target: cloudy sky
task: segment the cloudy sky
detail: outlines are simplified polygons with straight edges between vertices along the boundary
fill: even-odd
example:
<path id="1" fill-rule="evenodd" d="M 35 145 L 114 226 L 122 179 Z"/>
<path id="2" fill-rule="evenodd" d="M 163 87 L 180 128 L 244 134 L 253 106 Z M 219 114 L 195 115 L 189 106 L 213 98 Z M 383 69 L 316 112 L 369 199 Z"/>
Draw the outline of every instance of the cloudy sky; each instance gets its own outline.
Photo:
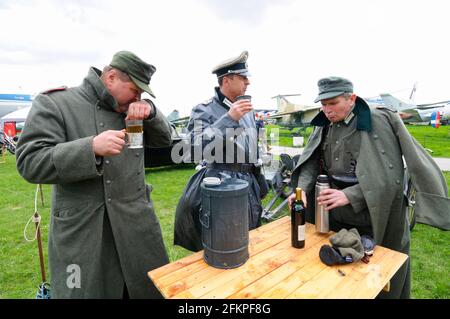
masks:
<path id="1" fill-rule="evenodd" d="M 248 93 L 253 96 L 255 108 L 276 108 L 275 100 L 270 97 L 280 94 L 302 93 L 292 102 L 312 104 L 317 91 L 316 82 L 322 77 L 336 74 L 353 80 L 356 93 L 365 97 L 372 97 L 384 92 L 391 92 L 398 97 L 407 99 L 414 83 L 418 82 L 416 102 L 423 103 L 450 99 L 450 55 L 448 11 L 445 0 L 340 0 L 318 0 L 312 1 L 290 0 L 132 0 L 122 1 L 100 0 L 0 0 L 0 93 L 35 93 L 59 85 L 78 86 L 92 65 L 101 68 L 109 63 L 113 54 L 120 50 L 130 50 L 157 67 L 157 71 L 152 79 L 151 86 L 157 97 L 155 101 L 167 116 L 175 108 L 183 115 L 188 115 L 192 107 L 212 96 L 216 80 L 210 71 L 218 62 L 240 54 L 244 49 L 249 51 L 249 68 L 252 75 Z"/>

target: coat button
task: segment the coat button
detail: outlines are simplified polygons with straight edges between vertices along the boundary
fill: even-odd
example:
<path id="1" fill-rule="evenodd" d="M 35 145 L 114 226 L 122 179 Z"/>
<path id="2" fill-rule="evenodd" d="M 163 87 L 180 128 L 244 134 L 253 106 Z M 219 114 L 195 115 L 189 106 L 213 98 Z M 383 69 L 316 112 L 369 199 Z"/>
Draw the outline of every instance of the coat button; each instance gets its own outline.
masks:
<path id="1" fill-rule="evenodd" d="M 378 135 L 374 135 L 374 139 L 378 139 L 379 138 Z"/>
<path id="2" fill-rule="evenodd" d="M 113 201 L 111 200 L 113 199 L 109 198 L 107 199 L 108 203 L 111 203 Z"/>
<path id="3" fill-rule="evenodd" d="M 102 127 L 104 127 L 104 123 L 102 122 L 98 124 Z"/>
<path id="4" fill-rule="evenodd" d="M 111 161 L 107 160 L 104 162 L 108 165 L 111 163 L 109 162 Z"/>
<path id="5" fill-rule="evenodd" d="M 399 186 L 400 184 L 400 180 L 397 180 L 396 182 Z"/>
<path id="6" fill-rule="evenodd" d="M 110 185 L 108 184 L 111 184 L 111 180 L 107 180 L 106 183 L 106 184 Z"/>
<path id="7" fill-rule="evenodd" d="M 136 157 L 140 157 L 140 153 L 136 153 L 135 155 Z"/>
<path id="8" fill-rule="evenodd" d="M 102 108 L 99 106 L 97 106 L 97 109 L 100 110 Z"/>
<path id="9" fill-rule="evenodd" d="M 335 161 L 339 161 L 339 158 L 335 158 Z"/>
<path id="10" fill-rule="evenodd" d="M 390 169 L 393 169 L 394 167 L 391 163 L 389 166 Z"/>

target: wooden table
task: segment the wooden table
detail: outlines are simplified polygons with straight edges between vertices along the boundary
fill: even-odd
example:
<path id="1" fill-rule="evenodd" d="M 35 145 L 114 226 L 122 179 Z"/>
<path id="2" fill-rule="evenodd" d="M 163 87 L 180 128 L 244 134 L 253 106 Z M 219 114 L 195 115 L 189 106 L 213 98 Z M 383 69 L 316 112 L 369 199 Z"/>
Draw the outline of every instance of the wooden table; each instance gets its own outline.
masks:
<path id="1" fill-rule="evenodd" d="M 327 266 L 320 261 L 319 254 L 320 247 L 325 244 L 330 244 L 329 237 L 334 233 L 324 234 L 315 233 L 315 225 L 307 224 L 306 231 L 306 244 L 304 249 L 296 249 L 291 247 L 290 238 L 290 217 L 286 216 L 263 226 L 250 232 L 250 240 L 249 247 L 250 259 L 243 265 L 234 269 L 220 269 L 212 267 L 205 263 L 203 259 L 203 250 L 149 272 L 148 274 L 165 298 L 197 298 L 201 299 L 220 298 L 375 298 L 382 289 L 388 287 L 389 281 L 407 259 L 407 255 L 379 246 L 375 247 L 375 252 L 367 265 L 361 261 L 344 265 Z"/>

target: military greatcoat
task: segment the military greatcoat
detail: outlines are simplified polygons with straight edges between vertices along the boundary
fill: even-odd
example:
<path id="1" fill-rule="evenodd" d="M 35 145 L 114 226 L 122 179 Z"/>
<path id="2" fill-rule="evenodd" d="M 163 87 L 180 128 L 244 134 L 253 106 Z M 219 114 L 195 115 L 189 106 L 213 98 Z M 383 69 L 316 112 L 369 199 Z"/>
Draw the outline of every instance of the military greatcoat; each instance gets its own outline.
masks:
<path id="1" fill-rule="evenodd" d="M 410 233 L 408 220 L 405 209 L 406 205 L 403 181 L 405 172 L 404 168 L 403 155 L 416 192 L 416 211 L 417 221 L 446 230 L 450 230 L 450 203 L 447 186 L 442 173 L 437 165 L 427 152 L 408 132 L 398 114 L 386 108 L 380 108 L 370 109 L 365 101 L 358 97 L 354 111 L 360 136 L 360 146 L 357 158 L 356 173 L 359 183 L 356 187 L 362 194 L 362 199 L 366 202 L 362 209 L 359 196 L 348 196 L 356 215 L 361 210 L 368 209 L 373 236 L 377 244 L 391 249 L 409 254 Z M 316 126 L 292 175 L 293 185 L 298 185 L 306 190 L 309 204 L 307 218 L 308 222 L 314 222 L 314 197 L 313 193 L 315 180 L 320 171 L 319 167 L 318 154 L 323 137 L 324 126 L 330 123 L 321 111 L 312 122 Z M 381 297 L 410 297 L 409 259 L 393 279 L 390 293 Z M 342 143 L 342 153 L 345 157 L 345 143 Z M 355 193 L 351 191 L 347 194 Z"/>
<path id="2" fill-rule="evenodd" d="M 93 137 L 107 130 L 121 130 L 125 128 L 124 115 L 113 110 L 117 102 L 106 89 L 100 78 L 101 72 L 93 67 L 79 87 L 40 94 L 34 100 L 17 148 L 17 167 L 21 175 L 31 183 L 53 184 L 51 216 L 49 235 L 49 264 L 51 275 L 52 296 L 56 298 L 122 298 L 125 283 L 131 298 L 152 298 L 161 296 L 147 276 L 148 271 L 168 263 L 168 259 L 162 238 L 160 226 L 150 198 L 151 187 L 145 184 L 144 161 L 144 150 L 124 148 L 119 155 L 100 158 L 95 156 L 93 149 Z M 170 127 L 164 116 L 155 108 L 156 113 L 144 122 L 144 138 L 146 146 L 165 146 L 171 143 Z"/>

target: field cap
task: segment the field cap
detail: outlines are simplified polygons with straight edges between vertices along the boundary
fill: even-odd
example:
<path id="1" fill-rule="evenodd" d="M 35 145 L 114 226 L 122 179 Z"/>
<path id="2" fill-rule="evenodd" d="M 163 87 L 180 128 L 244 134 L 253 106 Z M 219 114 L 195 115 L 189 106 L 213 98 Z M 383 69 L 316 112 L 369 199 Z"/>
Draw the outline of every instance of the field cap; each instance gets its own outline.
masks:
<path id="1" fill-rule="evenodd" d="M 154 66 L 145 62 L 133 53 L 128 51 L 118 51 L 113 57 L 110 66 L 116 68 L 125 73 L 130 77 L 134 84 L 144 91 L 148 93 L 153 97 L 155 96 L 149 86 L 150 81 L 152 76 L 156 70 Z"/>
<path id="2" fill-rule="evenodd" d="M 329 77 L 318 80 L 319 93 L 318 97 L 313 101 L 316 103 L 322 100 L 327 99 L 333 98 L 341 95 L 345 93 L 353 93 L 353 86 L 352 82 L 344 78 L 340 77 Z"/>
<path id="3" fill-rule="evenodd" d="M 236 74 L 246 77 L 252 76 L 248 71 L 247 58 L 248 60 L 248 51 L 244 51 L 237 57 L 235 57 L 222 62 L 212 69 L 212 73 L 217 75 L 218 79 L 219 78 L 226 75 L 232 74 Z"/>

